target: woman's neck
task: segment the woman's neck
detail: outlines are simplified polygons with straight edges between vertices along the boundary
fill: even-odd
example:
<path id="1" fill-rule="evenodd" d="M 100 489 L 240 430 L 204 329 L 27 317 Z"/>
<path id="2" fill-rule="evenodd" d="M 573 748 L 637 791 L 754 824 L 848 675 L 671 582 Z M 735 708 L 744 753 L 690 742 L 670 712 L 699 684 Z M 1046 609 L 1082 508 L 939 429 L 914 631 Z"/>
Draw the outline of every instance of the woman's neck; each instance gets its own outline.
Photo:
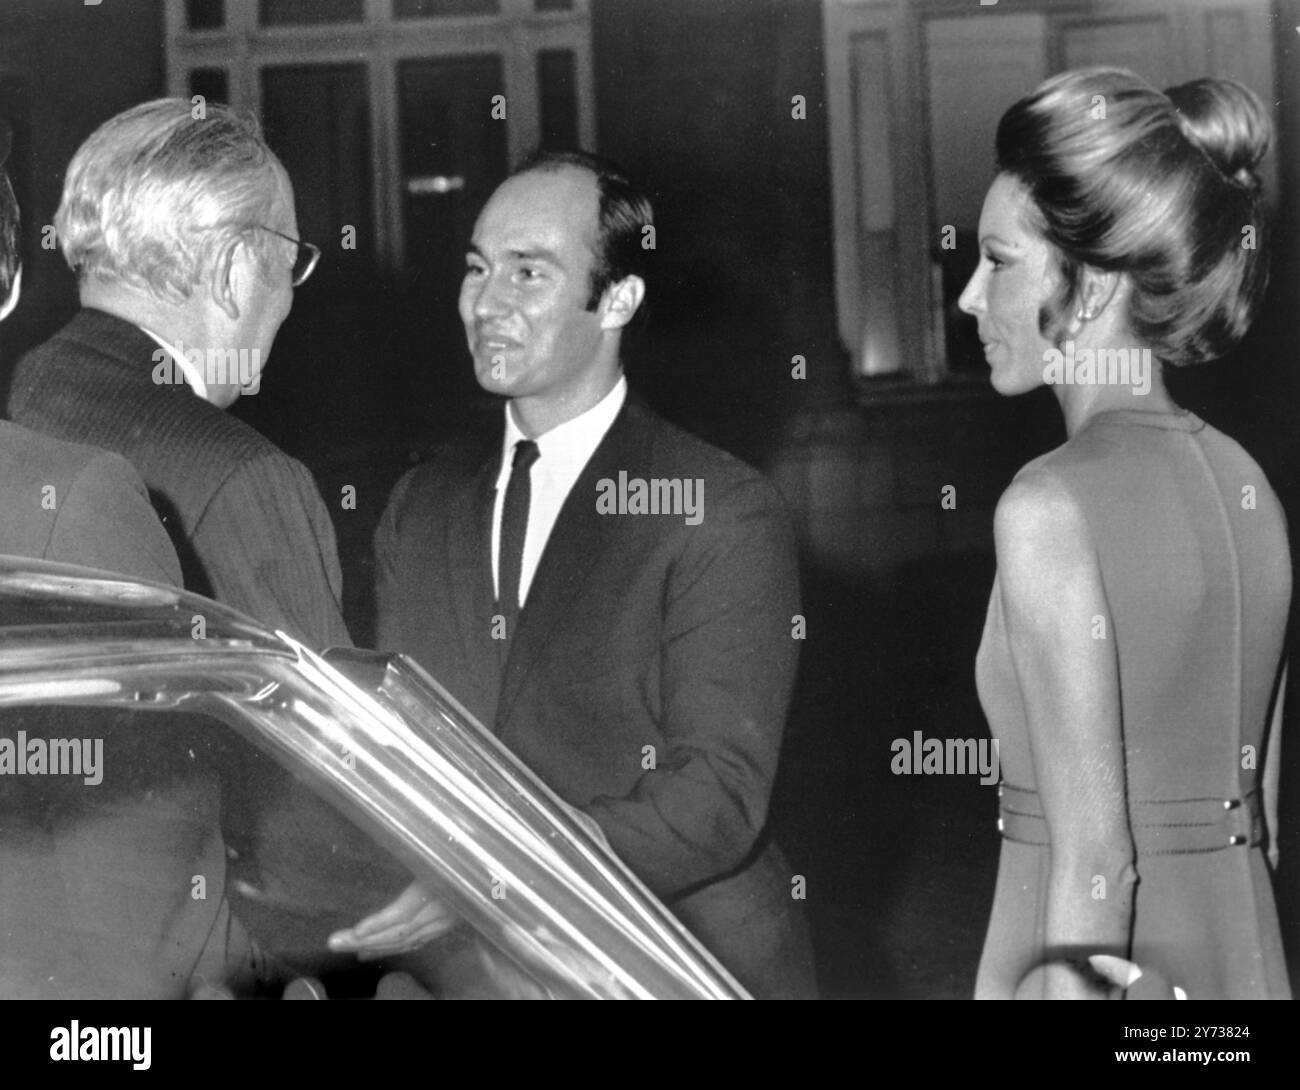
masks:
<path id="1" fill-rule="evenodd" d="M 1164 385 L 1160 362 L 1149 349 L 1099 350 L 1087 347 L 1073 347 L 1067 344 L 1064 354 L 1065 360 L 1060 380 L 1050 383 L 1064 414 L 1067 435 L 1074 436 L 1097 414 L 1119 410 L 1159 413 L 1180 411 Z"/>

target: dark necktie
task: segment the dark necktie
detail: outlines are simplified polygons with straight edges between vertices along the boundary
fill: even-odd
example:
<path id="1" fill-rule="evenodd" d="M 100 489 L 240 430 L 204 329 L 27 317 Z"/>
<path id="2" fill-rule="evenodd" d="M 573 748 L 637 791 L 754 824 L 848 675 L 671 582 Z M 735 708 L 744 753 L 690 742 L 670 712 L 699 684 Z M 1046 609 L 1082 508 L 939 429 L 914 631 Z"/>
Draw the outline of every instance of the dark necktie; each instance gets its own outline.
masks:
<path id="1" fill-rule="evenodd" d="M 540 455 L 537 445 L 533 440 L 520 440 L 515 445 L 511 471 L 503 505 L 500 532 L 499 565 L 499 593 L 498 604 L 505 621 L 506 647 L 513 640 L 519 612 L 519 596 L 522 559 L 528 521 L 531 491 L 530 480 L 530 468 Z"/>

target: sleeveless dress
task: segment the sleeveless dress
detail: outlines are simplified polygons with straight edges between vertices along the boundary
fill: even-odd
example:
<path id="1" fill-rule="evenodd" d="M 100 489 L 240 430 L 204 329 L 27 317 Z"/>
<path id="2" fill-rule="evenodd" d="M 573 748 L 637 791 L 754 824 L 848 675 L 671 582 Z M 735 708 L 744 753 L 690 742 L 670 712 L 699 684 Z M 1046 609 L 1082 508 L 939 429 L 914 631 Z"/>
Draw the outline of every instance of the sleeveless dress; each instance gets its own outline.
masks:
<path id="1" fill-rule="evenodd" d="M 1065 444 L 1027 466 L 1052 473 L 1080 505 L 1097 551 L 1118 659 L 1128 811 L 1136 853 L 1131 958 L 1147 971 L 1155 969 L 1191 998 L 1290 998 L 1289 983 L 1267 865 L 1259 785 L 1272 695 L 1280 666 L 1291 588 L 1285 516 L 1261 469 L 1236 443 L 1191 413 L 1120 410 L 1097 414 Z M 1028 727 L 995 580 L 975 670 L 981 703 L 999 747 L 1001 856 L 991 919 L 977 977 L 977 999 L 1041 995 L 1043 955 L 1049 860 L 1048 837 L 1030 756 Z"/>

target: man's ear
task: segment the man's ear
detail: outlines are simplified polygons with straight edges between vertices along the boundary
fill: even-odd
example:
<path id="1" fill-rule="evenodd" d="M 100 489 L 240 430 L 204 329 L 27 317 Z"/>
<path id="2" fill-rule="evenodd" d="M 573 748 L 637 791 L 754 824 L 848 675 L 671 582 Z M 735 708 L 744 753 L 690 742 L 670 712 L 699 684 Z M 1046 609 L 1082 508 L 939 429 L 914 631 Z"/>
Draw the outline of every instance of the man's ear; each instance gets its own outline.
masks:
<path id="1" fill-rule="evenodd" d="M 610 330 L 621 329 L 627 325 L 635 314 L 645 295 L 645 284 L 642 278 L 631 273 L 619 281 L 607 287 L 600 306 L 600 322 L 602 330 Z"/>
<path id="2" fill-rule="evenodd" d="M 232 321 L 240 319 L 240 311 L 237 299 L 237 278 L 247 273 L 241 266 L 240 249 L 243 244 L 242 240 L 235 239 L 226 243 L 214 256 L 208 280 L 209 292 L 213 301 Z"/>

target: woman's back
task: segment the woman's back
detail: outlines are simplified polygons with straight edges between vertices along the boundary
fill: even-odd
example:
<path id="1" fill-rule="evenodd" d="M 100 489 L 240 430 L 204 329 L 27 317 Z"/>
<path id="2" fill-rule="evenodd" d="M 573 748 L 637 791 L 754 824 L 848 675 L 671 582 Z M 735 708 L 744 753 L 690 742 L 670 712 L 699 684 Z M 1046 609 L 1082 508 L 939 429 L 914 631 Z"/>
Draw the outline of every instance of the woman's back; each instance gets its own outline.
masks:
<path id="1" fill-rule="evenodd" d="M 1134 958 L 1157 966 L 1192 995 L 1275 994 L 1286 988 L 1276 922 L 1259 842 L 1258 780 L 1270 704 L 1280 661 L 1290 596 L 1290 565 L 1283 511 L 1261 470 L 1237 444 L 1190 413 L 1100 412 L 1064 445 L 1025 468 L 1051 475 L 1068 490 L 1084 514 L 1098 558 L 1109 616 L 1094 618 L 1092 638 L 1113 640 L 1118 665 L 1129 814 L 1137 855 Z M 1023 885 L 1042 865 L 1046 833 L 1032 766 L 1024 707 L 1011 659 L 996 585 L 977 666 L 981 700 L 1000 746 L 1003 792 L 1004 873 L 1011 862 L 1020 900 L 1032 901 Z M 1043 905 L 994 908 L 1019 922 L 991 930 L 985 965 L 1000 945 L 1015 944 L 1015 927 L 1041 928 Z M 1013 956 L 1015 974 L 1027 972 L 1029 950 Z M 1032 850 L 1006 855 L 1009 844 Z"/>

